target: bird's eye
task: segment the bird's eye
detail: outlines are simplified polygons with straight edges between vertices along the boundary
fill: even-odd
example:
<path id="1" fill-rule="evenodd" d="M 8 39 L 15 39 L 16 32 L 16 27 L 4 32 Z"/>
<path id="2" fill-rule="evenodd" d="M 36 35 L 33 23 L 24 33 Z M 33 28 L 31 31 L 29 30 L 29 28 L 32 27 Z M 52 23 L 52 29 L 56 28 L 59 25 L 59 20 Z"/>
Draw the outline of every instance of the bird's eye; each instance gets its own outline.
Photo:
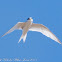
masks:
<path id="1" fill-rule="evenodd" d="M 29 19 L 30 18 L 26 19 L 29 20 Z"/>

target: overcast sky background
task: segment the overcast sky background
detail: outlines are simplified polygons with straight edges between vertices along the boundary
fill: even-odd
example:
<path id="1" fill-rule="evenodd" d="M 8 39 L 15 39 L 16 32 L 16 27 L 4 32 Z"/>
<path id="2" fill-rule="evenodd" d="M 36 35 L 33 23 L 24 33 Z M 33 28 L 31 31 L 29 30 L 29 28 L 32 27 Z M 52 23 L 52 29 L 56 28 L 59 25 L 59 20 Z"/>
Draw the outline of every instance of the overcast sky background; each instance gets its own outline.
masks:
<path id="1" fill-rule="evenodd" d="M 33 18 L 33 22 L 36 23 L 43 24 L 49 28 L 60 40 L 62 43 L 62 0 L 0 0 L 0 36 L 4 34 L 6 32 L 18 22 L 24 22 L 26 21 L 28 17 L 32 17 Z M 36 32 L 33 32 L 29 31 L 27 36 L 26 41 L 27 42 L 23 43 L 23 39 L 18 45 L 18 41 L 21 35 L 22 35 L 22 31 L 18 30 L 16 30 L 10 34 L 7 35 L 1 38 L 0 39 L 0 57 L 1 59 L 6 58 L 10 59 L 9 58 L 13 59 L 16 58 L 25 59 L 23 58 L 30 59 L 37 59 L 37 62 L 62 62 L 62 46 L 56 42 L 54 41 L 49 38 L 48 38 L 40 33 Z"/>

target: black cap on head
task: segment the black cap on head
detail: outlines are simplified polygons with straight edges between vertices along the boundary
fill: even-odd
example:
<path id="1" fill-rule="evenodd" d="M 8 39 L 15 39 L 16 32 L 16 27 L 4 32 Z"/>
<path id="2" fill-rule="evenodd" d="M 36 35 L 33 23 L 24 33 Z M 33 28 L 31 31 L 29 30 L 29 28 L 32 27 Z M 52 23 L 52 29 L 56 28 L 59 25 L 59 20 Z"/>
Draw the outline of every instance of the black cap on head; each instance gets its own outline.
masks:
<path id="1" fill-rule="evenodd" d="M 30 18 L 26 19 L 29 20 L 29 19 Z"/>
<path id="2" fill-rule="evenodd" d="M 32 17 L 30 17 L 26 20 L 32 19 Z"/>

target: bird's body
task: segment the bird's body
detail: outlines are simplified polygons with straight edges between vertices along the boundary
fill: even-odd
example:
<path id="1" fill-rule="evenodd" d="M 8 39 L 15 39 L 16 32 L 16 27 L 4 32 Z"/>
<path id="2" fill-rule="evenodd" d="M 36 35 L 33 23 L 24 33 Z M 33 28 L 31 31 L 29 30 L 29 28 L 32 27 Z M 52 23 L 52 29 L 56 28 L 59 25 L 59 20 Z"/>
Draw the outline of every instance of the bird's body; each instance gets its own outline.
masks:
<path id="1" fill-rule="evenodd" d="M 33 23 L 33 19 L 31 17 L 27 19 L 27 22 L 19 22 L 7 32 L 2 36 L 2 37 L 15 30 L 16 29 L 22 29 L 23 31 L 18 43 L 21 41 L 22 38 L 24 42 L 25 42 L 28 30 L 29 31 L 35 31 L 40 32 L 48 37 L 49 37 L 59 43 L 62 44 L 59 40 L 48 28 L 41 24 L 37 24 Z"/>
<path id="2" fill-rule="evenodd" d="M 33 19 L 31 22 L 31 20 L 27 20 L 29 21 L 25 22 L 25 26 L 23 28 L 23 32 L 21 37 L 18 43 L 20 42 L 23 37 L 23 41 L 25 42 L 27 34 L 27 32 L 28 32 L 30 27 L 31 27 Z"/>
<path id="3" fill-rule="evenodd" d="M 32 24 L 32 21 L 28 20 L 25 24 L 25 26 L 23 28 L 23 35 L 25 35 L 28 31 Z"/>

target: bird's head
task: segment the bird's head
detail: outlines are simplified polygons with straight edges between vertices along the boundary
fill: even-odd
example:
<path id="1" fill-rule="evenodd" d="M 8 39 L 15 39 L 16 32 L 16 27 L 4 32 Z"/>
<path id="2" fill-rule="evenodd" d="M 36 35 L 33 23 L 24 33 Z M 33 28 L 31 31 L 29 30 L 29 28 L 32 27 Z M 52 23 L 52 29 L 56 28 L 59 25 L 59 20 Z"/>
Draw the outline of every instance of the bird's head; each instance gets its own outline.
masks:
<path id="1" fill-rule="evenodd" d="M 32 17 L 30 17 L 26 20 L 30 20 L 33 21 Z"/>

